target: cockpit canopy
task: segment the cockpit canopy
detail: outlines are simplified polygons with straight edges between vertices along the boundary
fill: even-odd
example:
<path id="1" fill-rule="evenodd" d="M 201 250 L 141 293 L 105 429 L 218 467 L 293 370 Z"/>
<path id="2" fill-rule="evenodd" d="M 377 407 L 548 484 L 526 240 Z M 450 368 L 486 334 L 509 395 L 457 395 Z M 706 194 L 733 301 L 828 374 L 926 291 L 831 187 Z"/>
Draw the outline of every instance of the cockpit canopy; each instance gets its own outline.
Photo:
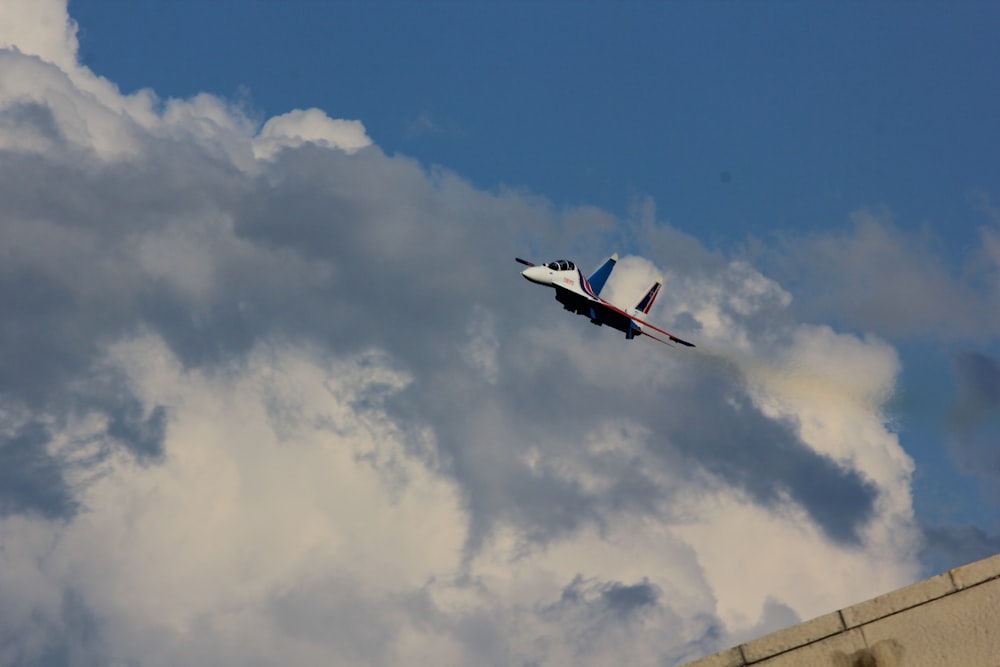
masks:
<path id="1" fill-rule="evenodd" d="M 551 262 L 546 265 L 549 269 L 556 271 L 564 271 L 573 270 L 577 267 L 570 261 L 566 260 L 557 260 Z"/>

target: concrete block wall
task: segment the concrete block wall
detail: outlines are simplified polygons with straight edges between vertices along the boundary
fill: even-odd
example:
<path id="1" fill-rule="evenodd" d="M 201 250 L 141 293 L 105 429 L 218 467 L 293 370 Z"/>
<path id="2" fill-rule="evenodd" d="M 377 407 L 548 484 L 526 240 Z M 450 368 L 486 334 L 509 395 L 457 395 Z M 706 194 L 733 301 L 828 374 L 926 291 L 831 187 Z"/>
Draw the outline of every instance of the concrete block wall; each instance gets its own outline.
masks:
<path id="1" fill-rule="evenodd" d="M 1000 559 L 999 555 L 958 568 L 895 591 L 751 641 L 685 665 L 689 667 L 975 667 L 1000 667 Z"/>

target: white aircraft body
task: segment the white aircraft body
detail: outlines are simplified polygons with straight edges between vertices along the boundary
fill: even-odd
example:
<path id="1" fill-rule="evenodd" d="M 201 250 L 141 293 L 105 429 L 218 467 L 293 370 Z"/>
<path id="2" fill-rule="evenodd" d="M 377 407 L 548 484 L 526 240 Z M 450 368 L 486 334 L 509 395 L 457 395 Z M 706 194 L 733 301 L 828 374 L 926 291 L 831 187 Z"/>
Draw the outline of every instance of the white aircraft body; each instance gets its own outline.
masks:
<path id="1" fill-rule="evenodd" d="M 679 338 L 668 332 L 653 325 L 644 320 L 662 287 L 662 278 L 656 281 L 634 308 L 622 309 L 601 298 L 600 294 L 618 259 L 617 252 L 607 260 L 587 279 L 571 260 L 557 260 L 540 266 L 519 257 L 515 260 L 529 267 L 522 271 L 522 277 L 534 283 L 555 288 L 555 298 L 562 304 L 564 309 L 587 316 L 594 325 L 607 325 L 626 334 L 626 339 L 631 340 L 637 335 L 643 335 L 669 345 L 675 343 L 690 347 L 695 345 Z"/>

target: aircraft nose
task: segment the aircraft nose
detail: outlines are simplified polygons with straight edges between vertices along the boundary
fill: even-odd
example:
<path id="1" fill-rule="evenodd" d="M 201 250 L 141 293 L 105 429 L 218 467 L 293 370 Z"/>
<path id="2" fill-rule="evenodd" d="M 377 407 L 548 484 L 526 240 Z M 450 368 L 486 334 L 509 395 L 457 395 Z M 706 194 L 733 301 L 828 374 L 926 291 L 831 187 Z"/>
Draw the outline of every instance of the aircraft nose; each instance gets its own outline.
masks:
<path id="1" fill-rule="evenodd" d="M 537 266 L 526 268 L 520 273 L 523 277 L 531 282 L 544 285 L 549 284 L 547 277 L 548 272 L 545 267 Z"/>

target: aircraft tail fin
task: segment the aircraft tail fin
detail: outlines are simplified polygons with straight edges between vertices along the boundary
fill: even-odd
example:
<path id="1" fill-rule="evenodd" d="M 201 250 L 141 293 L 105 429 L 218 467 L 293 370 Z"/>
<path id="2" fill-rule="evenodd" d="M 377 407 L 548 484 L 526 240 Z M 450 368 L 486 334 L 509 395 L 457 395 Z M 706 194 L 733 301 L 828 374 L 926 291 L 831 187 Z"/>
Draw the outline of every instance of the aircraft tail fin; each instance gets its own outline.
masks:
<path id="1" fill-rule="evenodd" d="M 618 259 L 618 254 L 615 253 L 605 261 L 588 279 L 588 281 L 594 293 L 599 295 L 612 271 Z"/>
<path id="2" fill-rule="evenodd" d="M 662 286 L 662 279 L 658 279 L 651 287 L 645 295 L 636 306 L 635 310 L 643 313 L 648 314 L 655 300 L 659 293 Z"/>

